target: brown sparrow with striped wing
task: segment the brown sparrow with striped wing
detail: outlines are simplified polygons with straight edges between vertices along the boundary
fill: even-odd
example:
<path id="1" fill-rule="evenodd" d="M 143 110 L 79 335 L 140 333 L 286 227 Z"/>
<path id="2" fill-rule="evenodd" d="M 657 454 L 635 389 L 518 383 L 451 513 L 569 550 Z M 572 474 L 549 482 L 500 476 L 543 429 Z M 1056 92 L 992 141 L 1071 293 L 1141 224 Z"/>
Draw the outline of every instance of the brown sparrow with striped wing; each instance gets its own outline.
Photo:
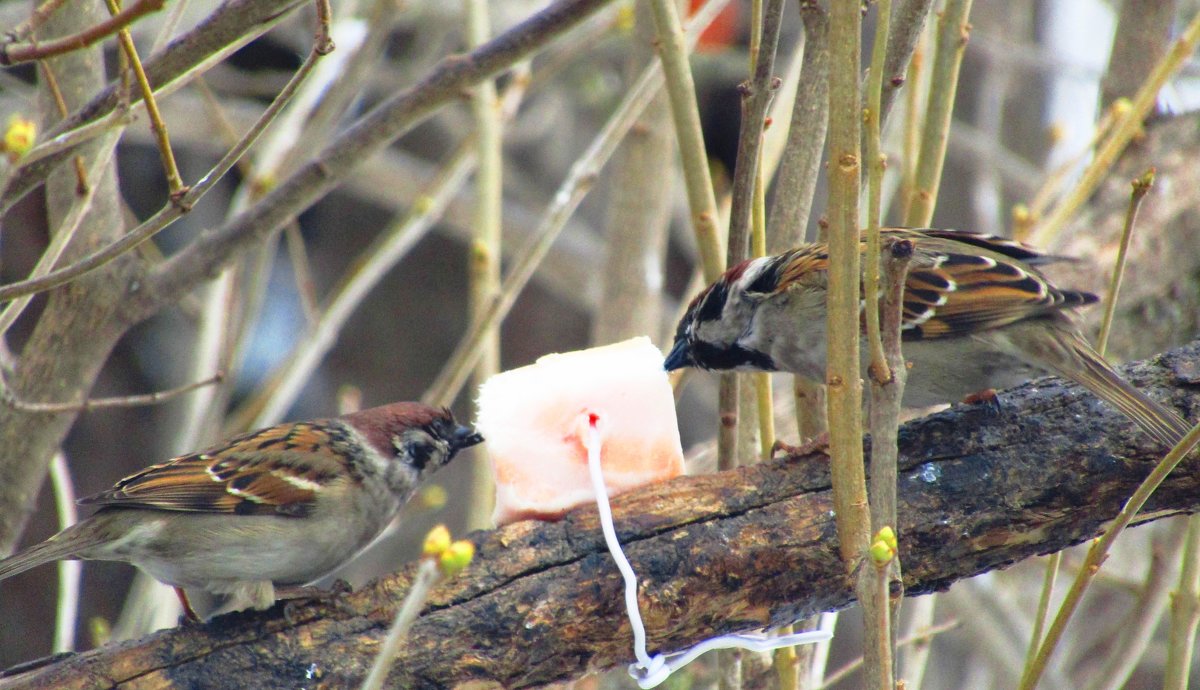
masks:
<path id="1" fill-rule="evenodd" d="M 311 584 L 353 558 L 380 534 L 414 492 L 422 479 L 451 460 L 458 451 L 483 441 L 473 429 L 458 424 L 448 410 L 402 401 L 334 418 L 281 424 L 236 437 L 214 447 L 157 464 L 121 480 L 111 489 L 78 501 L 100 507 L 99 512 L 39 544 L 0 562 L 0 580 L 59 558 L 127 561 L 176 589 L 190 617 L 194 617 L 182 588 L 197 588 L 233 597 L 233 603 L 265 610 L 275 602 L 275 587 Z"/>
<path id="2" fill-rule="evenodd" d="M 1176 414 L 1126 382 L 1083 339 L 1073 317 L 1074 308 L 1098 301 L 1094 294 L 1056 288 L 1036 267 L 1063 258 L 1050 256 L 1018 242 L 980 234 L 941 230 L 888 228 L 884 234 L 912 241 L 914 250 L 903 298 L 903 353 L 911 368 L 905 391 L 905 404 L 918 407 L 956 401 L 983 390 L 1011 387 L 1047 372 L 1071 379 L 1108 402 L 1161 442 L 1172 447 L 1190 427 Z M 826 368 L 826 304 L 828 247 L 818 242 L 777 255 L 749 260 L 732 268 L 695 298 L 677 327 L 674 345 L 664 364 L 669 371 L 688 366 L 717 370 L 787 371 L 823 381 Z"/>

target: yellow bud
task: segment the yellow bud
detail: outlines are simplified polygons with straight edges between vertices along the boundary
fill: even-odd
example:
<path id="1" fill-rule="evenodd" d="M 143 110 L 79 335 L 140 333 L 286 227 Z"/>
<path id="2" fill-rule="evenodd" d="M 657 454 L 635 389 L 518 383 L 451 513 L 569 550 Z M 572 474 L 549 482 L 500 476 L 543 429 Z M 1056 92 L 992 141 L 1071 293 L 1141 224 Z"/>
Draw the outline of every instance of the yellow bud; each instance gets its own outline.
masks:
<path id="1" fill-rule="evenodd" d="M 418 505 L 422 508 L 428 510 L 438 510 L 444 507 L 448 500 L 448 493 L 444 486 L 440 484 L 429 484 L 420 489 L 418 495 Z"/>
<path id="2" fill-rule="evenodd" d="M 429 557 L 438 557 L 445 553 L 451 545 L 451 536 L 450 532 L 446 526 L 439 524 L 429 531 L 424 540 L 422 551 L 423 555 Z"/>
<path id="3" fill-rule="evenodd" d="M 433 207 L 434 201 L 429 195 L 420 195 L 414 199 L 412 207 L 413 214 L 424 215 L 431 211 Z"/>
<path id="4" fill-rule="evenodd" d="M 462 540 L 452 543 L 439 555 L 439 567 L 444 577 L 452 577 L 467 567 L 473 559 L 475 548 L 474 544 L 467 540 Z"/>
<path id="5" fill-rule="evenodd" d="M 877 540 L 869 547 L 869 555 L 873 562 L 878 566 L 882 566 L 887 564 L 895 557 L 895 551 L 883 540 Z"/>
<path id="6" fill-rule="evenodd" d="M 892 527 L 886 525 L 880 529 L 876 535 L 876 541 L 882 540 L 888 547 L 894 551 L 898 549 L 898 544 L 897 537 Z"/>
<path id="7" fill-rule="evenodd" d="M 622 33 L 628 33 L 632 32 L 636 24 L 635 4 L 631 3 L 622 3 L 618 8 L 615 19 L 615 26 L 618 31 Z"/>
<path id="8" fill-rule="evenodd" d="M 1111 105 L 1112 112 L 1114 116 L 1119 118 L 1123 117 L 1132 110 L 1132 102 L 1127 98 L 1122 97 L 1115 100 Z"/>
<path id="9" fill-rule="evenodd" d="M 14 114 L 9 120 L 3 139 L 3 149 L 9 156 L 10 160 L 15 161 L 26 154 L 33 147 L 37 133 L 37 127 L 35 122 Z"/>

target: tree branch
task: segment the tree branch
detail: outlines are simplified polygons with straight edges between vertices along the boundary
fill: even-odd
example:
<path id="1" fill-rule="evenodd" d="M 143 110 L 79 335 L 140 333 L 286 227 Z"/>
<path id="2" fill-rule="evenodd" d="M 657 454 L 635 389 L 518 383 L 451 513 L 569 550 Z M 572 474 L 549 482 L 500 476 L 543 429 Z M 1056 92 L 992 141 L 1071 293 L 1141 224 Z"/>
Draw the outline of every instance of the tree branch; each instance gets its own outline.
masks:
<path id="1" fill-rule="evenodd" d="M 219 227 L 209 231 L 158 267 L 136 299 L 130 301 L 131 317 L 136 321 L 151 315 L 215 273 L 243 249 L 267 237 L 320 198 L 351 173 L 362 161 L 383 149 L 438 108 L 461 97 L 465 89 L 536 52 L 587 18 L 609 0 L 560 0 L 466 55 L 452 55 L 442 59 L 421 81 L 380 104 L 331 141 L 329 145 L 282 182 L 253 207 Z"/>
<path id="2" fill-rule="evenodd" d="M 162 89 L 229 47 L 247 42 L 272 25 L 283 15 L 303 4 L 306 0 L 229 0 L 218 7 L 192 30 L 174 40 L 161 51 L 144 62 L 147 78 L 157 91 Z M 70 147 L 15 170 L 4 183 L 0 195 L 0 214 L 44 180 L 56 165 L 76 153 L 76 147 Z M 106 115 L 118 107 L 119 80 L 113 80 L 87 103 L 46 131 L 40 139 L 45 141 Z M 135 101 L 140 99 L 140 94 L 130 95 Z"/>
<path id="3" fill-rule="evenodd" d="M 899 531 L 906 595 L 945 589 L 954 581 L 1087 540 L 1100 531 L 1163 452 L 1112 409 L 1075 386 L 1048 378 L 1000 395 L 1005 411 L 998 416 L 981 407 L 962 406 L 907 424 L 901 432 Z M 813 457 L 783 459 L 713 475 L 681 478 L 618 497 L 613 503 L 620 537 L 644 584 L 640 596 L 653 648 L 676 649 L 717 633 L 788 623 L 814 612 L 848 606 L 854 595 L 837 552 L 827 462 Z M 557 523 L 522 522 L 497 531 L 474 533 L 478 557 L 466 574 L 435 591 L 389 678 L 397 688 L 440 688 L 476 680 L 516 687 L 540 685 L 627 662 L 631 656 L 629 631 L 620 600 L 621 580 L 604 550 L 594 508 L 583 508 Z M 267 688 L 317 682 L 344 688 L 359 683 L 415 570 L 410 567 L 346 597 L 341 608 L 315 602 L 295 607 L 289 625 L 280 611 L 223 617 L 209 624 L 164 631 L 136 641 L 8 671 L 0 688 L 211 687 Z M 1200 407 L 1200 341 L 1126 370 L 1130 380 L 1192 417 Z M 1145 520 L 1200 508 L 1200 458 L 1192 458 L 1168 478 L 1146 507 Z"/>

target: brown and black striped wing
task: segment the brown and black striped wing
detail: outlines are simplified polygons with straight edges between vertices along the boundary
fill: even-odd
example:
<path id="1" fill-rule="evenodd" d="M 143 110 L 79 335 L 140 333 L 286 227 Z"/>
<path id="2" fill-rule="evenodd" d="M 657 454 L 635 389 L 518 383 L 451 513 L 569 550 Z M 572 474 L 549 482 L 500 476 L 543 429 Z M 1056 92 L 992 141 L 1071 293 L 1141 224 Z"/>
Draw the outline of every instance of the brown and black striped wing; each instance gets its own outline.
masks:
<path id="1" fill-rule="evenodd" d="M 279 425 L 234 438 L 223 445 L 154 465 L 121 480 L 111 489 L 80 500 L 84 504 L 107 506 L 141 507 L 175 511 L 302 516 L 310 511 L 321 487 L 347 475 L 339 470 L 346 460 L 333 449 L 344 447 L 344 428 L 320 422 Z"/>

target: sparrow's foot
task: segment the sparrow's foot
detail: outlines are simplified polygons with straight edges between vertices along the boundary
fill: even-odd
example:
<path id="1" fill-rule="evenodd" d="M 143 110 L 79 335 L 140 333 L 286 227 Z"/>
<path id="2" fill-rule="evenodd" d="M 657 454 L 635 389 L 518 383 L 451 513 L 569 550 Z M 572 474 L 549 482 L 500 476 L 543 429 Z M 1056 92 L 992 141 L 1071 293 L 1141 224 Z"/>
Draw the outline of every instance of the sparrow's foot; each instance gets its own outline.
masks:
<path id="1" fill-rule="evenodd" d="M 772 446 L 771 457 L 773 458 L 781 452 L 790 457 L 804 456 L 821 453 L 829 456 L 829 433 L 825 431 L 799 445 L 792 445 L 777 439 Z"/>
<path id="2" fill-rule="evenodd" d="M 184 613 L 184 622 L 189 623 L 199 623 L 203 621 L 191 605 L 187 595 L 184 589 L 180 587 L 173 587 L 174 590 L 179 600 Z"/>
<path id="3" fill-rule="evenodd" d="M 992 414 L 999 415 L 1002 411 L 1002 404 L 995 389 L 991 388 L 970 394 L 964 397 L 962 402 L 966 404 L 979 405 L 985 405 L 987 410 Z"/>
<path id="4" fill-rule="evenodd" d="M 330 605 L 342 613 L 347 614 L 355 613 L 345 600 L 345 596 L 352 593 L 352 587 L 343 579 L 339 578 L 333 582 L 329 589 L 323 589 L 313 586 L 303 586 L 276 588 L 276 594 L 277 600 L 286 600 L 283 611 L 284 618 L 290 626 L 295 623 L 294 617 L 300 604 L 308 602 L 316 602 Z"/>

